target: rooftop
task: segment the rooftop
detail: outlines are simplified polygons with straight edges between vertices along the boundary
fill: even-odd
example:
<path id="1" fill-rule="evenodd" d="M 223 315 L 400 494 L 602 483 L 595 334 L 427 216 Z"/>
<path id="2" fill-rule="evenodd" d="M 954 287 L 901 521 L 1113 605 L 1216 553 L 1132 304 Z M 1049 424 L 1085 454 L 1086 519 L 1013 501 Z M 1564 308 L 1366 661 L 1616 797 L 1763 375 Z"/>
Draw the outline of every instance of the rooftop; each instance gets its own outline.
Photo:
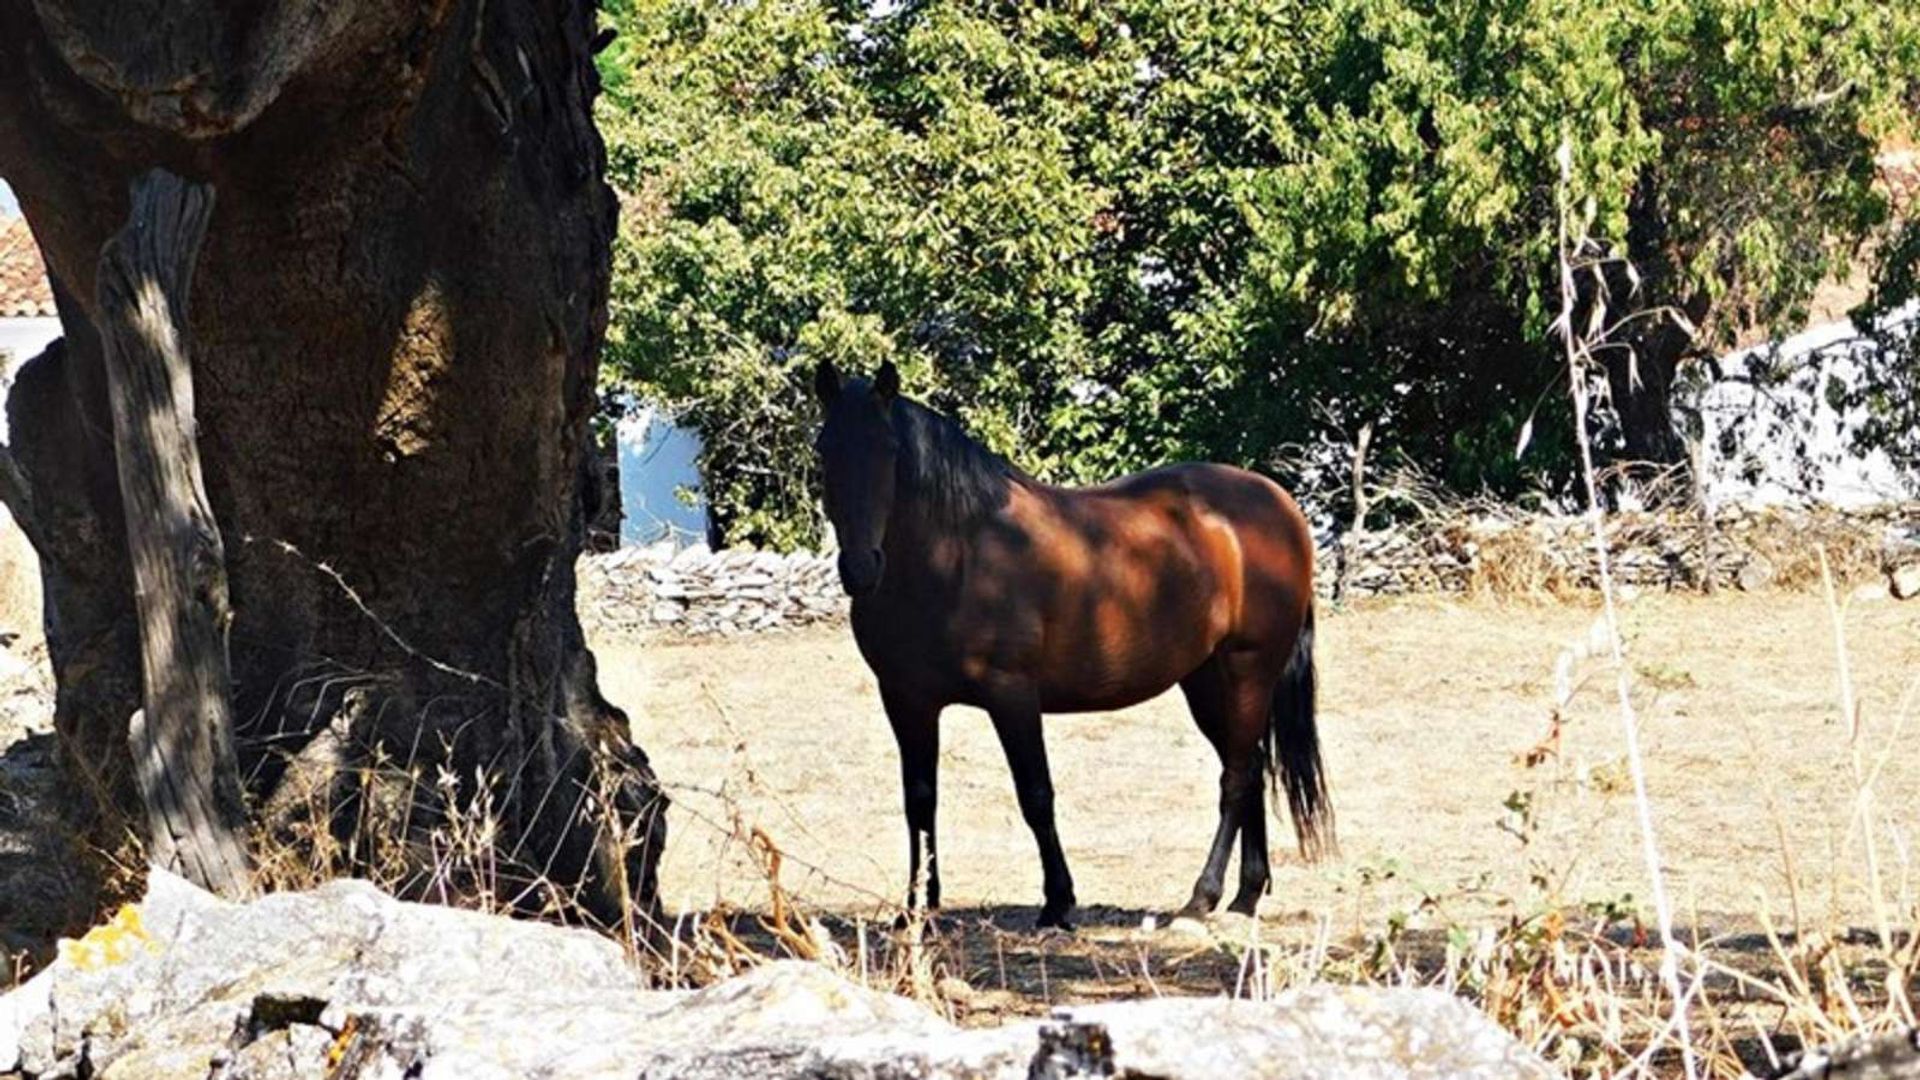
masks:
<path id="1" fill-rule="evenodd" d="M 43 261 L 25 220 L 16 216 L 0 216 L 0 318 L 49 317 L 57 314 Z"/>

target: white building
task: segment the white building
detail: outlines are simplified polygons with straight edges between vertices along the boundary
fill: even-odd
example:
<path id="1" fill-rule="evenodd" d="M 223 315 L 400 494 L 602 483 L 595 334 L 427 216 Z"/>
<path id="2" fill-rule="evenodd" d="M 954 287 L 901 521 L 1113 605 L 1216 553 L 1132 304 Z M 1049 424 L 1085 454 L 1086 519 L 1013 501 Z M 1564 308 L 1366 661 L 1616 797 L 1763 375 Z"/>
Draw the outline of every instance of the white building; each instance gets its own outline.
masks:
<path id="1" fill-rule="evenodd" d="M 1897 467 L 1882 450 L 1860 455 L 1851 443 L 1864 418 L 1863 409 L 1837 406 L 1860 381 L 1863 361 L 1878 347 L 1844 318 L 1810 328 L 1789 338 L 1741 350 L 1720 360 L 1723 378 L 1706 387 L 1689 405 L 1700 414 L 1707 494 L 1716 503 L 1737 502 L 1763 504 L 1820 502 L 1843 506 L 1860 506 L 1915 497 L 1919 478 Z M 1920 301 L 1889 314 L 1886 323 L 1898 326 L 1920 319 Z M 1782 372 L 1780 381 L 1752 378 L 1755 370 Z"/>

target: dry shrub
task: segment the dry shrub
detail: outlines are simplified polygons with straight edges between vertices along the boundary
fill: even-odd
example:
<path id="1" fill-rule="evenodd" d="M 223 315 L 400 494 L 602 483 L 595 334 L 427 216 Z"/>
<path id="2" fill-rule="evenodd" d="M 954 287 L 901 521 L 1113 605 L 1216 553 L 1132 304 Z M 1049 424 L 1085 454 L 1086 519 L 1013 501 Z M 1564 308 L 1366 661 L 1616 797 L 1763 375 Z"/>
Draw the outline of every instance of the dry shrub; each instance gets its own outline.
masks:
<path id="1" fill-rule="evenodd" d="M 766 888 L 766 905 L 750 912 L 724 904 L 670 916 L 629 907 L 614 926 L 595 917 L 578 895 L 548 878 L 538 853 L 520 851 L 508 840 L 495 795 L 499 778 L 457 775 L 434 763 L 441 755 L 400 761 L 379 747 L 358 746 L 343 756 L 358 763 L 303 779 L 295 769 L 249 839 L 260 891 L 304 890 L 351 873 L 403 898 L 597 929 L 620 942 L 656 985 L 701 987 L 779 958 L 818 962 L 872 989 L 904 994 L 945 1009 L 936 990 L 950 970 L 942 943 L 922 917 L 893 904 L 876 904 L 883 916 L 874 922 L 830 918 L 791 891 L 783 875 L 790 862 L 819 873 L 786 853 L 768 829 L 747 817 L 729 785 L 761 783 L 745 762 L 717 788 L 662 784 L 679 806 L 681 826 L 717 831 L 739 852 Z M 606 790 L 579 794 L 574 813 L 591 815 L 593 828 L 606 828 L 606 818 L 592 809 L 612 802 L 611 777 Z"/>
<path id="2" fill-rule="evenodd" d="M 1764 560 L 1773 568 L 1772 585 L 1777 588 L 1802 591 L 1820 589 L 1822 581 L 1821 554 L 1823 547 L 1836 584 L 1857 585 L 1878 579 L 1882 567 L 1883 523 L 1874 517 L 1820 508 L 1794 512 L 1764 511 L 1737 530 L 1740 548 Z"/>
<path id="3" fill-rule="evenodd" d="M 606 926 L 593 915 L 579 893 L 554 881 L 546 871 L 550 854 L 514 840 L 499 804 L 505 778 L 478 772 L 461 774 L 445 766 L 452 752 L 420 752 L 400 759 L 382 745 L 343 744 L 330 762 L 296 761 L 270 802 L 258 812 L 249 845 L 255 864 L 255 886 L 262 891 L 309 889 L 341 876 L 360 877 L 401 898 L 443 904 L 496 914 L 534 917 L 571 925 L 589 925 L 621 937 L 640 937 L 644 914 L 625 912 L 621 926 Z M 605 816 L 594 809 L 611 802 L 611 790 L 574 793 L 572 814 L 605 828 Z"/>
<path id="4" fill-rule="evenodd" d="M 1824 549 L 1836 585 L 1848 588 L 1877 581 L 1884 571 L 1886 535 L 1889 529 L 1914 528 L 1920 508 L 1905 506 L 1858 512 L 1830 508 L 1730 510 L 1721 514 L 1709 532 L 1693 510 L 1619 512 L 1608 517 L 1607 538 L 1619 582 L 1645 588 L 1701 590 L 1710 551 L 1714 586 L 1735 587 L 1738 570 L 1754 561 L 1768 568 L 1767 588 L 1804 592 L 1821 589 L 1821 553 Z M 1508 508 L 1447 504 L 1397 527 L 1401 540 L 1390 544 L 1381 532 L 1374 533 L 1361 556 L 1398 566 L 1401 584 L 1442 591 L 1461 589 L 1469 595 L 1485 599 L 1562 601 L 1595 591 L 1591 545 L 1578 518 L 1524 515 Z M 1408 567 L 1411 558 L 1431 569 Z"/>
<path id="5" fill-rule="evenodd" d="M 692 819 L 696 825 L 721 829 L 740 846 L 768 891 L 765 907 L 749 912 L 726 904 L 678 915 L 643 949 L 657 981 L 668 986 L 695 987 L 709 985 L 774 960 L 795 959 L 817 963 L 869 989 L 907 996 L 954 1019 L 954 1002 L 942 996 L 941 989 L 966 964 L 954 951 L 964 936 L 938 931 L 926 914 L 883 902 L 876 907 L 894 912 L 876 919 L 833 917 L 791 892 L 783 878 L 783 865 L 791 859 L 763 827 L 746 823 L 733 803 L 725 826 L 703 815 Z M 717 794 L 709 790 L 687 789 L 679 794 Z"/>
<path id="6" fill-rule="evenodd" d="M 1504 600 L 1562 600 L 1581 590 L 1583 584 L 1575 578 L 1564 561 L 1553 556 L 1544 538 L 1536 528 L 1521 523 L 1504 523 L 1495 527 L 1474 530 L 1475 556 L 1469 568 L 1467 590 L 1471 596 Z"/>

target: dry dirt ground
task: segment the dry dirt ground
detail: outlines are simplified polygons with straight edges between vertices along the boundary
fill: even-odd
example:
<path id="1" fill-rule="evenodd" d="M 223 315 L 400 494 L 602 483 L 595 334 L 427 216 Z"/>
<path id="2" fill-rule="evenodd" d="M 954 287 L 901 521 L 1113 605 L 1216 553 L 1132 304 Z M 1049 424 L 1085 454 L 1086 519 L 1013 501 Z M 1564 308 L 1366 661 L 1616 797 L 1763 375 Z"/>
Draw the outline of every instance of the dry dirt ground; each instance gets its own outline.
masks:
<path id="1" fill-rule="evenodd" d="M 1258 932 L 1275 937 L 1361 939 L 1403 915 L 1413 927 L 1484 926 L 1543 907 L 1617 904 L 1645 914 L 1649 892 L 1613 679 L 1601 661 L 1574 657 L 1557 750 L 1529 767 L 1529 750 L 1551 750 L 1561 653 L 1588 640 L 1596 603 L 1495 603 L 1422 598 L 1362 603 L 1319 619 L 1320 722 L 1343 853 L 1323 865 L 1302 865 L 1276 826 L 1276 874 Z M 1901 926 L 1914 925 L 1910 842 L 1920 821 L 1920 756 L 1901 751 L 1920 730 L 1920 605 L 1867 592 L 1841 601 L 1845 651 L 1861 730 L 1856 743 L 1842 714 L 1839 655 L 1829 605 L 1817 594 L 1634 597 L 1623 609 L 1649 791 L 1667 883 L 1683 921 L 1710 934 L 1757 931 L 1763 911 L 1784 926 L 1866 926 L 1874 913 L 1856 815 L 1855 750 L 1871 784 L 1882 888 Z M 636 734 L 675 797 L 662 882 L 669 909 L 688 912 L 725 904 L 765 910 L 769 889 L 738 837 L 757 825 L 783 850 L 782 883 L 804 902 L 841 916 L 887 918 L 906 887 L 906 847 L 894 746 L 872 680 L 844 627 L 722 641 L 599 641 L 600 668 L 607 695 L 632 711 Z M 1124 930 L 1185 900 L 1213 829 L 1217 765 L 1175 692 L 1124 712 L 1048 719 L 1060 830 L 1092 932 Z M 939 826 L 946 904 L 1005 929 L 1031 925 L 1041 874 L 999 747 L 984 714 L 956 707 L 944 717 Z"/>

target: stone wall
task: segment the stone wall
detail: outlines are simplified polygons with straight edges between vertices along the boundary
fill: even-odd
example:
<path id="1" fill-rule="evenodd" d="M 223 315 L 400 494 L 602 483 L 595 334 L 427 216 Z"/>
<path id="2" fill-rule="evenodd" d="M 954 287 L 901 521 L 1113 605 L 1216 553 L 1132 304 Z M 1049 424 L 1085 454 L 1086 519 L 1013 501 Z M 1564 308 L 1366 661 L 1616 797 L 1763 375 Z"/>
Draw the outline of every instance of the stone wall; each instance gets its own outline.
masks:
<path id="1" fill-rule="evenodd" d="M 581 558 L 579 590 L 582 619 L 590 627 L 618 632 L 666 631 L 692 635 L 731 634 L 797 627 L 844 619 L 848 602 L 839 584 L 833 556 L 802 552 L 787 554 L 738 549 L 715 552 L 700 544 L 677 551 L 666 545 L 627 548 Z"/>
<path id="2" fill-rule="evenodd" d="M 1897 598 L 1920 592 L 1920 502 L 1863 509 L 1727 509 L 1708 528 L 1697 513 L 1637 513 L 1610 514 L 1606 529 L 1617 583 L 1644 589 L 1807 588 L 1819 585 L 1822 549 L 1838 584 L 1856 587 L 1884 578 Z M 603 631 L 730 635 L 844 620 L 847 608 L 831 555 L 655 546 L 587 556 L 581 560 L 581 608 L 585 622 Z M 1387 529 L 1329 537 L 1320 549 L 1317 585 L 1323 598 L 1438 593 L 1472 593 L 1505 596 L 1557 595 L 1595 587 L 1589 526 L 1582 517 L 1482 513 L 1428 517 Z"/>

